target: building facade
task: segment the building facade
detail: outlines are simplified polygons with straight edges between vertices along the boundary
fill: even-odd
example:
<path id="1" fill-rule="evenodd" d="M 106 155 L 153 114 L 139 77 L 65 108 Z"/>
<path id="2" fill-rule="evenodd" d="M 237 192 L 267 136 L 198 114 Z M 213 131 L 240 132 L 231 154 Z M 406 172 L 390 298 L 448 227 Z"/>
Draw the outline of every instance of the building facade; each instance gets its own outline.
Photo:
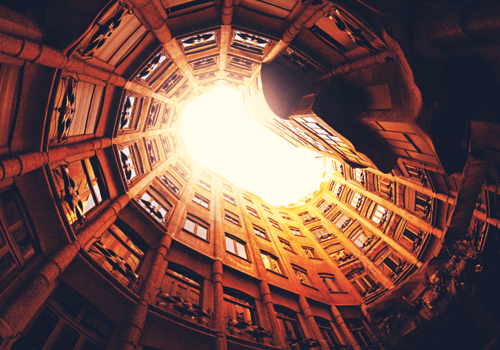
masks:
<path id="1" fill-rule="evenodd" d="M 396 1 L 348 4 L 322 1 L 203 1 L 140 0 L 75 2 L 77 1 L 3 2 L 0 13 L 0 206 L 1 217 L 0 322 L 1 349 L 323 349 L 498 349 L 500 307 L 495 296 L 498 262 L 498 151 L 498 44 L 500 6 L 487 2 L 430 5 L 423 1 L 421 10 Z M 324 157 L 325 176 L 317 191 L 293 205 L 276 207 L 193 161 L 178 132 L 183 107 L 197 96 L 221 84 L 241 91 L 249 115 L 298 147 L 310 148 Z"/>

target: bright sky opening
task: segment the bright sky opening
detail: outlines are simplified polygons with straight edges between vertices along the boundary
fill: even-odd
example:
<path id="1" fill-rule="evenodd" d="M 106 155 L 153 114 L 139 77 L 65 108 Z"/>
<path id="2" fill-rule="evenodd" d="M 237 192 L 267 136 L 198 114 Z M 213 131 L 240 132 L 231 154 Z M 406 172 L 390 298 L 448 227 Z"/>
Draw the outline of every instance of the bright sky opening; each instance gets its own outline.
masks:
<path id="1" fill-rule="evenodd" d="M 247 115 L 244 105 L 241 91 L 222 87 L 213 89 L 189 103 L 183 110 L 180 129 L 180 133 L 189 152 L 197 163 L 223 176 L 229 181 L 243 189 L 253 193 L 272 205 L 279 206 L 297 202 L 305 196 L 319 189 L 325 169 L 323 160 L 320 154 L 294 146 Z"/>

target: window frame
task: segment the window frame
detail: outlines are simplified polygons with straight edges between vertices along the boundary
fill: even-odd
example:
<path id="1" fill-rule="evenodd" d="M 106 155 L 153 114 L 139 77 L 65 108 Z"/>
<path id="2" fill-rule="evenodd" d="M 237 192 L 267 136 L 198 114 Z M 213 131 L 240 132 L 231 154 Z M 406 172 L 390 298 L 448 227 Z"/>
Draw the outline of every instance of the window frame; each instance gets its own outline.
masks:
<path id="1" fill-rule="evenodd" d="M 230 210 L 225 210 L 224 213 L 224 219 L 238 226 L 241 226 L 241 222 L 238 215 L 234 213 L 229 211 Z"/>
<path id="2" fill-rule="evenodd" d="M 291 244 L 288 240 L 284 239 L 285 238 L 278 237 L 280 244 L 283 249 L 293 253 L 295 253 L 295 252 Z"/>
<path id="3" fill-rule="evenodd" d="M 225 233 L 225 242 L 226 252 L 227 252 L 244 260 L 249 261 L 248 251 L 246 242 L 228 233 Z M 228 240 L 232 241 L 235 252 L 228 250 Z M 240 249 L 242 249 L 244 253 L 244 256 L 240 255 Z"/>
<path id="4" fill-rule="evenodd" d="M 209 192 L 211 192 L 211 188 L 212 186 L 206 182 L 200 179 L 199 178 L 197 185 L 202 188 L 208 191 Z"/>
<path id="5" fill-rule="evenodd" d="M 223 193 L 223 200 L 224 200 L 229 203 L 235 206 L 236 206 L 236 202 L 234 198 L 230 196 L 225 193 Z"/>
<path id="6" fill-rule="evenodd" d="M 278 221 L 275 220 L 269 217 L 268 218 L 269 222 L 271 226 L 279 230 L 282 230 L 280 226 L 279 225 Z"/>
<path id="7" fill-rule="evenodd" d="M 332 294 L 337 294 L 341 293 L 345 294 L 347 293 L 337 281 L 337 279 L 334 275 L 326 273 L 318 273 L 318 275 L 323 282 L 328 292 Z M 337 289 L 339 290 L 334 290 Z"/>
<path id="8" fill-rule="evenodd" d="M 181 230 L 182 231 L 186 232 L 208 243 L 209 242 L 210 234 L 210 226 L 208 223 L 201 219 L 189 213 L 187 213 L 185 220 L 185 222 Z M 195 225 L 193 229 L 194 232 L 193 232 L 186 228 L 186 225 L 188 221 L 189 221 Z M 201 227 L 205 229 L 206 233 L 205 232 L 206 237 L 204 237 L 198 234 L 198 230 L 200 226 Z"/>
<path id="9" fill-rule="evenodd" d="M 261 250 L 261 257 L 264 264 L 264 266 L 266 270 L 277 274 L 283 276 L 285 276 L 283 272 L 283 268 L 280 263 L 278 258 L 272 254 L 271 254 L 266 251 Z M 267 258 L 269 262 L 269 267 L 266 266 L 266 262 L 265 259 Z M 272 264 L 272 263 L 275 263 L 274 268 Z"/>
<path id="10" fill-rule="evenodd" d="M 194 202 L 202 207 L 207 210 L 210 210 L 210 200 L 203 196 L 195 192 L 193 198 L 193 202 Z"/>
<path id="11" fill-rule="evenodd" d="M 306 270 L 301 267 L 297 265 L 291 264 L 291 266 L 293 270 L 295 275 L 299 281 L 300 284 L 309 287 L 316 289 L 313 283 Z M 308 283 L 303 282 L 305 279 Z"/>
<path id="12" fill-rule="evenodd" d="M 246 206 L 246 209 L 248 214 L 253 216 L 259 219 L 260 219 L 260 217 L 256 209 L 249 206 Z"/>
<path id="13" fill-rule="evenodd" d="M 270 239 L 268 237 L 267 231 L 259 226 L 253 225 L 254 234 L 255 234 L 260 237 L 269 241 Z"/>

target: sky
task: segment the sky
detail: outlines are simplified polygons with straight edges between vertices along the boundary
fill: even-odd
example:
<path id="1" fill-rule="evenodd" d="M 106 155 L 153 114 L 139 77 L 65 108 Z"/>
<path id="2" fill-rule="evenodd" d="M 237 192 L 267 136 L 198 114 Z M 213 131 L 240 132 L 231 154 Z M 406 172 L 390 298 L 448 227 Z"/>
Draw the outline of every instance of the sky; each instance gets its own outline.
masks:
<path id="1" fill-rule="evenodd" d="M 235 185 L 256 195 L 271 205 L 279 206 L 297 202 L 305 196 L 319 189 L 325 169 L 321 155 L 305 149 L 296 147 L 248 116 L 244 107 L 241 91 L 224 87 L 217 87 L 190 102 L 183 110 L 181 119 L 180 134 L 189 152 L 198 164 L 220 174 Z"/>

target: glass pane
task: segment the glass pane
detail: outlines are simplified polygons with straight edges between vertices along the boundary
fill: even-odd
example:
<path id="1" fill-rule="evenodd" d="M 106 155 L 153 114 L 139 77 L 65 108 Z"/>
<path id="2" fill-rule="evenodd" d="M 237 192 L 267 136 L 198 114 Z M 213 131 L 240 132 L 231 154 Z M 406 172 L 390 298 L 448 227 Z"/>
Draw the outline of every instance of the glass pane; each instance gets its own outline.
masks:
<path id="1" fill-rule="evenodd" d="M 103 348 L 99 346 L 87 339 L 83 345 L 81 349 L 82 350 L 100 350 Z"/>
<path id="2" fill-rule="evenodd" d="M 190 219 L 186 219 L 185 226 L 184 224 L 184 229 L 192 233 L 195 233 L 195 228 L 196 224 L 192 221 Z"/>
<path id="3" fill-rule="evenodd" d="M 234 254 L 236 253 L 234 244 L 234 240 L 228 237 L 226 237 L 226 250 Z"/>
<path id="4" fill-rule="evenodd" d="M 201 226 L 198 226 L 197 235 L 201 238 L 206 240 L 207 239 L 207 235 L 208 231 L 205 227 Z"/>
<path id="5" fill-rule="evenodd" d="M 25 259 L 27 259 L 34 255 L 34 251 L 32 243 L 27 231 L 26 230 L 23 224 L 17 228 L 11 231 L 11 233 L 18 246 L 22 253 Z"/>
<path id="6" fill-rule="evenodd" d="M 76 344 L 77 340 L 78 342 L 79 335 L 74 329 L 67 325 L 62 329 L 62 330 L 51 348 L 51 350 L 69 350 L 73 349 Z"/>
<path id="7" fill-rule="evenodd" d="M 47 307 L 40 315 L 29 330 L 26 335 L 17 341 L 12 347 L 13 350 L 23 350 L 27 349 L 32 350 L 41 350 L 57 324 L 60 318 L 51 311 Z"/>
<path id="8" fill-rule="evenodd" d="M 237 252 L 239 256 L 245 259 L 247 259 L 246 248 L 245 250 L 245 245 L 242 244 L 238 242 L 234 242 L 236 243 Z"/>
<path id="9" fill-rule="evenodd" d="M 1 200 L 5 216 L 8 226 L 11 226 L 21 220 L 21 216 L 16 203 L 13 192 L 10 189 L 1 193 L 0 194 L 0 200 Z"/>
<path id="10" fill-rule="evenodd" d="M 7 252 L 5 255 L 0 258 L 0 282 L 1 282 L 6 279 L 11 275 L 11 273 L 17 269 L 17 266 L 11 253 L 12 252 Z"/>

